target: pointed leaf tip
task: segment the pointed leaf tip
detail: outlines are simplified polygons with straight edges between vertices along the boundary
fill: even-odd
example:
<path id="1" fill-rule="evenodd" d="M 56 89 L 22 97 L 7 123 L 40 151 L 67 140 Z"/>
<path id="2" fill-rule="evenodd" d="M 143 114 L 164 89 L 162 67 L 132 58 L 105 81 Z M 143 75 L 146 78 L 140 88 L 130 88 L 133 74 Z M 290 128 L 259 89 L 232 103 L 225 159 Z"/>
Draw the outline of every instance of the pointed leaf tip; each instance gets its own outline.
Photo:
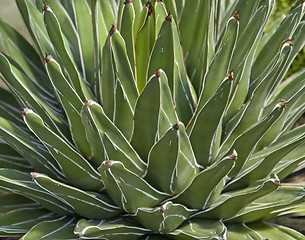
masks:
<path id="1" fill-rule="evenodd" d="M 108 160 L 104 161 L 104 164 L 107 169 L 111 168 L 112 164 L 112 161 L 111 160 Z"/>
<path id="2" fill-rule="evenodd" d="M 285 109 L 287 105 L 287 101 L 283 100 L 281 100 L 277 103 L 276 107 L 284 108 Z"/>
<path id="3" fill-rule="evenodd" d="M 49 10 L 50 10 L 50 6 L 44 2 L 43 1 L 44 7 L 42 9 L 43 12 Z"/>
<path id="4" fill-rule="evenodd" d="M 160 69 L 158 69 L 155 74 L 156 77 L 159 78 L 160 78 L 161 73 Z"/>
<path id="5" fill-rule="evenodd" d="M 234 78 L 233 72 L 231 69 L 228 74 L 227 73 L 226 78 L 230 79 L 228 80 L 233 80 Z"/>
<path id="6" fill-rule="evenodd" d="M 34 113 L 33 110 L 30 109 L 26 107 L 26 109 L 25 107 L 22 111 L 22 116 L 24 116 L 30 113 Z"/>
<path id="7" fill-rule="evenodd" d="M 237 160 L 238 155 L 235 149 L 234 149 L 232 154 L 228 156 L 230 157 L 228 158 L 230 158 L 235 161 Z"/>
<path id="8" fill-rule="evenodd" d="M 45 63 L 47 63 L 53 59 L 53 56 L 51 55 L 46 54 L 44 59 Z"/>
<path id="9" fill-rule="evenodd" d="M 39 174 L 40 173 L 35 172 L 31 172 L 31 174 L 32 180 L 38 179 L 37 178 Z"/>
<path id="10" fill-rule="evenodd" d="M 174 17 L 169 13 L 165 19 L 165 21 L 167 21 L 171 22 L 172 21 L 172 17 Z"/>
<path id="11" fill-rule="evenodd" d="M 235 18 L 238 22 L 239 20 L 239 13 L 240 12 L 237 11 L 233 12 L 232 17 Z"/>
<path id="12" fill-rule="evenodd" d="M 109 32 L 110 37 L 111 36 L 115 33 L 116 33 L 117 29 L 113 24 Z"/>
<path id="13" fill-rule="evenodd" d="M 91 106 L 95 103 L 94 102 L 93 100 L 86 100 L 84 103 L 85 106 L 89 108 Z"/>
<path id="14" fill-rule="evenodd" d="M 178 130 L 180 126 L 180 123 L 179 122 L 177 123 L 171 127 L 174 128 L 172 129 Z"/>
<path id="15" fill-rule="evenodd" d="M 133 4 L 132 0 L 125 0 L 124 5 L 131 4 Z"/>

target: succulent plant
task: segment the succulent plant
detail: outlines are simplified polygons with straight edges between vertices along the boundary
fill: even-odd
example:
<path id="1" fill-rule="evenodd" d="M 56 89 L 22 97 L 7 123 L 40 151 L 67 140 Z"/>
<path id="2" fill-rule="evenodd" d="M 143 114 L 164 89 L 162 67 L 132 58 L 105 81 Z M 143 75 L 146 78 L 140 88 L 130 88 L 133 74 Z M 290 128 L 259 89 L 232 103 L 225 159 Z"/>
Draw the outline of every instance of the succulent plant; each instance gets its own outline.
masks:
<path id="1" fill-rule="evenodd" d="M 305 43 L 304 0 L 297 1 L 277 29 L 263 33 L 276 0 L 157 0 L 149 2 L 141 0 L 49 0 L 41 1 L 15 0 L 31 38 L 30 43 L 5 22 L 0 21 L 0 38 L 4 52 L 0 54 L 0 74 L 5 84 L 0 91 L 0 236 L 22 236 L 21 239 L 97 239 L 122 240 L 137 239 L 148 240 L 177 239 L 181 240 L 204 239 L 305 239 L 305 236 L 293 229 L 278 224 L 273 220 L 281 217 L 296 217 L 305 215 L 305 184 L 280 183 L 290 174 L 303 168 L 305 157 L 305 125 L 292 129 L 295 123 L 305 110 L 305 70 L 294 75 L 287 81 L 282 81 L 292 62 Z"/>

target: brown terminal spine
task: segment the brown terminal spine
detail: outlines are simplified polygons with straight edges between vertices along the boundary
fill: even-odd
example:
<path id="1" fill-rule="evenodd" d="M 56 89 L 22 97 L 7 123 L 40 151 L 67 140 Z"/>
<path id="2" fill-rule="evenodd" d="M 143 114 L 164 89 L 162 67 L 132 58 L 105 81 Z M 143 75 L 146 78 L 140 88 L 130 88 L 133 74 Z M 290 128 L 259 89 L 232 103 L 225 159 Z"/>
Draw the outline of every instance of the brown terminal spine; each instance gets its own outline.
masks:
<path id="1" fill-rule="evenodd" d="M 106 160 L 105 162 L 105 166 L 109 169 L 110 167 L 111 169 L 112 163 L 110 160 Z"/>
<path id="2" fill-rule="evenodd" d="M 287 104 L 287 101 L 283 100 L 281 100 L 277 103 L 279 104 L 281 108 L 286 108 Z"/>
<path id="3" fill-rule="evenodd" d="M 110 36 L 112 36 L 116 31 L 117 29 L 113 24 L 109 32 Z"/>
<path id="4" fill-rule="evenodd" d="M 233 12 L 232 17 L 234 17 L 238 22 L 239 20 L 239 13 L 240 12 L 237 11 Z"/>
<path id="5" fill-rule="evenodd" d="M 172 15 L 169 13 L 165 19 L 165 21 L 167 21 L 171 22 L 172 20 Z"/>
<path id="6" fill-rule="evenodd" d="M 177 123 L 171 127 L 174 128 L 172 129 L 178 130 L 180 126 L 180 123 L 179 122 Z"/>
<path id="7" fill-rule="evenodd" d="M 44 2 L 42 3 L 44 3 L 44 7 L 42 9 L 43 12 L 48 10 L 50 7 L 49 5 Z"/>
<path id="8" fill-rule="evenodd" d="M 160 78 L 161 72 L 159 68 L 155 73 L 155 76 L 158 78 Z"/>
<path id="9" fill-rule="evenodd" d="M 131 4 L 133 4 L 132 0 L 125 0 L 124 5 Z"/>
<path id="10" fill-rule="evenodd" d="M 47 63 L 53 59 L 53 56 L 51 55 L 46 54 L 44 59 L 45 63 Z"/>
<path id="11" fill-rule="evenodd" d="M 228 74 L 227 73 L 226 78 L 230 79 L 228 80 L 233 80 L 234 78 L 233 72 L 231 69 Z"/>

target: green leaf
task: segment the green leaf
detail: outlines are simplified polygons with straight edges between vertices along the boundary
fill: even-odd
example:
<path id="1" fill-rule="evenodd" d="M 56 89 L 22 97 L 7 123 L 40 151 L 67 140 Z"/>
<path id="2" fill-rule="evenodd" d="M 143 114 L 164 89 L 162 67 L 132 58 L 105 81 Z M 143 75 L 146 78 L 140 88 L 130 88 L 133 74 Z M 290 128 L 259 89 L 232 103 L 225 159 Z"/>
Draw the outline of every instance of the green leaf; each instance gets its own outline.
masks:
<path id="1" fill-rule="evenodd" d="M 160 105 L 160 81 L 157 75 L 153 75 L 149 80 L 138 99 L 136 105 L 134 115 L 134 124 L 133 135 L 131 140 L 131 144 L 137 152 L 142 159 L 147 160 L 149 151 L 154 144 L 157 133 L 158 124 L 158 120 Z"/>
<path id="2" fill-rule="evenodd" d="M 70 240 L 74 239 L 78 239 L 74 233 L 73 231 L 76 223 L 76 218 L 73 218 L 64 216 L 64 217 L 57 218 L 53 220 L 49 220 L 41 221 L 30 229 L 24 236 L 19 239 L 21 240 L 42 239 L 50 240 L 57 239 L 70 239 Z"/>
<path id="3" fill-rule="evenodd" d="M 114 119 L 114 123 L 116 126 L 129 141 L 132 137 L 134 125 L 134 112 L 129 103 L 125 93 L 120 83 L 120 82 L 117 81 L 115 97 L 115 106 Z"/>
<path id="4" fill-rule="evenodd" d="M 195 219 L 192 219 L 185 221 L 185 223 L 177 229 L 169 234 L 169 237 L 174 239 L 181 240 L 186 240 L 211 239 L 211 240 L 224 238 L 226 234 L 226 228 L 224 224 L 220 221 L 218 220 Z"/>
<path id="5" fill-rule="evenodd" d="M 47 127 L 44 123 L 40 116 L 36 114 L 32 111 L 27 108 L 24 112 L 24 120 L 29 128 L 40 140 L 45 146 L 60 166 L 63 173 L 69 182 L 74 185 L 83 189 L 88 190 L 99 191 L 103 185 L 100 176 L 96 170 L 89 164 L 87 160 L 78 153 L 71 145 L 66 142 Z"/>
<path id="6" fill-rule="evenodd" d="M 249 129 L 239 136 L 231 146 L 229 151 L 222 151 L 226 148 L 226 144 L 222 145 L 219 152 L 233 152 L 233 149 L 237 151 L 239 157 L 234 168 L 229 175 L 231 177 L 235 176 L 241 170 L 255 148 L 258 142 L 264 135 L 269 128 L 274 124 L 284 111 L 285 105 L 284 103 L 278 103 L 270 114 L 264 118 Z M 217 157 L 219 158 L 222 154 Z"/>
<path id="7" fill-rule="evenodd" d="M 20 129 L 20 127 L 10 122 L 5 119 L 0 117 L 0 136 L 16 151 L 27 160 L 30 165 L 37 171 L 41 171 L 46 173 L 55 178 L 60 179 L 64 179 L 63 175 L 60 171 L 58 165 L 51 155 L 49 154 L 42 144 L 35 139 L 28 130 Z"/>
<path id="8" fill-rule="evenodd" d="M 92 17 L 90 6 L 88 5 L 88 1 L 84 0 L 73 0 L 73 8 L 75 12 L 75 23 L 79 38 L 81 51 L 82 61 L 84 65 L 84 73 L 83 71 L 84 80 L 92 84 L 93 74 L 93 68 L 92 68 L 94 57 L 94 48 L 91 46 L 94 46 L 93 34 Z"/>
<path id="9" fill-rule="evenodd" d="M 52 11 L 50 7 L 46 7 L 44 10 L 43 15 L 44 22 L 50 39 L 56 51 L 56 55 L 66 77 L 74 88 L 77 93 L 83 101 L 86 99 L 93 99 L 93 96 L 80 75 L 72 57 L 68 46 L 63 34 L 59 21 L 55 15 Z"/>
<path id="10" fill-rule="evenodd" d="M 291 37 L 302 17 L 304 13 L 304 2 L 301 0 L 297 0 L 294 4 L 286 17 L 279 26 L 276 31 L 262 49 L 256 59 L 253 65 L 251 73 L 251 89 L 254 89 L 254 86 L 258 86 L 260 82 L 258 80 L 264 79 L 261 76 L 268 74 L 269 71 L 275 60 L 276 54 L 282 43 L 286 40 Z"/>
<path id="11" fill-rule="evenodd" d="M 33 207 L 35 208 L 28 207 L 26 208 L 22 208 L 8 212 L 0 216 L 0 233 L 2 236 L 5 235 L 14 235 L 23 234 L 27 232 L 31 229 L 31 227 L 37 224 L 42 221 L 47 220 L 53 219 L 56 217 L 53 213 L 46 210 L 40 207 L 41 208 Z"/>
<path id="12" fill-rule="evenodd" d="M 203 78 L 214 55 L 213 39 L 214 39 L 213 33 L 214 31 L 214 15 L 215 1 L 210 0 L 206 1 L 201 0 L 184 4 L 187 9 L 185 15 L 189 14 L 194 16 L 192 17 L 185 17 L 188 21 L 183 25 L 182 40 L 188 38 L 189 40 L 182 41 L 183 50 L 186 47 L 185 54 L 186 58 L 186 67 L 188 74 L 198 96 L 201 91 L 203 83 Z M 183 18 L 183 14 L 179 23 L 182 24 Z M 188 6 L 193 4 L 195 6 Z M 194 10 L 193 8 L 197 5 L 197 6 Z"/>
<path id="13" fill-rule="evenodd" d="M 84 104 L 81 113 L 82 121 L 90 147 L 92 151 L 92 158 L 88 159 L 95 167 L 99 167 L 104 160 L 106 159 L 105 156 L 105 149 L 102 138 L 102 134 L 99 131 L 89 112 L 87 107 Z"/>
<path id="14" fill-rule="evenodd" d="M 39 203 L 33 201 L 28 198 L 22 196 L 17 194 L 11 193 L 7 193 L 5 194 L 1 194 L 0 197 L 0 214 L 2 215 L 9 212 L 23 208 L 32 208 L 39 207 Z"/>
<path id="15" fill-rule="evenodd" d="M 5 143 L 0 143 L 0 168 L 7 168 L 14 169 L 22 171 L 28 172 L 33 170 L 32 166 L 28 163 L 26 159 L 24 158 L 16 151 L 8 145 Z M 0 134 L 1 136 L 1 132 Z"/>
<path id="16" fill-rule="evenodd" d="M 63 4 L 56 0 L 48 0 L 44 1 L 44 3 L 49 5 L 60 23 L 63 33 L 67 40 L 68 40 L 70 49 L 74 60 L 77 65 L 78 69 L 83 73 L 83 69 L 80 51 L 79 37 L 78 34 L 77 29 L 74 24 L 74 13 L 73 16 L 73 20 L 70 16 L 68 12 L 70 9 L 68 8 L 64 8 Z M 42 2 L 37 1 L 43 6 L 36 7 L 40 10 L 44 7 Z M 71 9 L 74 9 L 72 7 L 71 5 Z M 48 54 L 52 54 L 50 53 L 48 52 Z"/>
<path id="17" fill-rule="evenodd" d="M 192 124 L 192 126 L 189 134 L 193 149 L 198 163 L 204 167 L 210 165 L 214 161 L 215 153 L 215 149 L 218 150 L 220 143 L 216 141 L 217 139 L 217 129 L 222 127 L 222 117 L 223 117 L 228 103 L 232 85 L 232 79 L 229 75 L 229 77 L 225 78 L 214 94 L 210 99 L 199 111 Z"/>
<path id="18" fill-rule="evenodd" d="M 151 21 L 153 21 L 152 8 L 152 4 L 145 4 L 147 5 L 143 8 L 139 20 L 136 19 L 134 28 L 135 34 L 135 56 L 136 70 L 136 74 L 137 86 L 140 93 L 145 86 L 147 79 L 147 73 L 149 58 L 152 49 L 151 46 L 155 43 L 152 40 L 150 28 L 151 24 Z M 143 23 L 140 19 L 143 19 Z"/>
<path id="19" fill-rule="evenodd" d="M 51 211 L 63 215 L 70 215 L 75 213 L 70 206 L 63 202 L 59 200 L 55 197 L 42 189 L 35 184 L 30 177 L 30 173 L 26 173 L 11 169 L 0 169 L 0 178 L 1 188 L 17 194 L 21 195 L 41 204 L 42 206 Z"/>
<path id="20" fill-rule="evenodd" d="M 41 88 L 42 91 L 44 86 L 46 93 L 51 89 L 50 85 L 47 81 L 47 76 L 45 71 L 44 71 L 40 56 L 37 54 L 35 49 L 15 30 L 7 24 L 0 20 L 0 32 L 1 44 L 4 49 L 8 55 L 14 59 L 18 65 L 22 67 L 23 70 L 29 78 L 37 84 L 36 86 Z"/>
<path id="21" fill-rule="evenodd" d="M 70 205 L 77 214 L 83 217 L 87 218 L 91 218 L 98 219 L 102 217 L 104 219 L 112 218 L 118 216 L 122 212 L 120 208 L 116 206 L 104 195 L 98 193 L 94 193 L 86 192 L 76 188 L 52 179 L 44 174 L 36 173 L 31 173 L 33 180 L 42 188 L 47 191 L 51 194 L 56 196 L 57 198 Z"/>
<path id="22" fill-rule="evenodd" d="M 55 56 L 55 52 L 52 43 L 51 43 L 42 18 L 42 13 L 35 7 L 31 4 L 29 0 L 17 0 L 16 3 L 21 14 L 25 24 L 33 40 L 35 45 L 39 52 L 39 56 L 40 56 L 42 61 L 44 54 L 47 53 Z"/>
<path id="23" fill-rule="evenodd" d="M 206 210 L 202 212 L 195 214 L 196 218 L 217 218 L 226 219 L 231 218 L 234 216 L 249 204 L 255 200 L 272 192 L 279 188 L 279 180 L 270 178 L 261 183 L 257 183 L 256 186 L 252 186 L 248 188 L 232 192 L 225 193 L 221 194 L 219 198 Z"/>
<path id="24" fill-rule="evenodd" d="M 236 215 L 225 221 L 232 222 L 254 222 L 267 220 L 281 216 L 285 215 L 290 214 L 290 210 L 295 210 L 296 206 L 303 203 L 305 198 L 305 193 L 304 186 L 300 185 L 285 184 L 281 184 L 281 186 L 278 190 L 264 196 L 256 200 L 250 204 L 240 212 Z"/>
<path id="25" fill-rule="evenodd" d="M 100 90 L 99 88 L 101 98 L 100 100 L 104 110 L 106 114 L 109 118 L 113 120 L 114 115 L 115 95 L 115 87 L 116 83 L 115 68 L 113 61 L 113 55 L 110 42 L 110 34 L 107 38 L 102 51 L 101 62 L 101 68 L 102 72 L 100 86 Z"/>
<path id="26" fill-rule="evenodd" d="M 239 19 L 234 15 L 227 21 L 226 28 L 219 47 L 214 57 L 204 78 L 203 82 L 203 86 L 198 103 L 197 109 L 198 113 L 205 104 L 213 95 L 217 89 L 221 84 L 224 78 L 229 72 L 229 68 L 235 47 L 238 36 L 239 26 Z"/>
<path id="27" fill-rule="evenodd" d="M 181 123 L 177 123 L 165 133 L 165 135 L 155 144 L 150 152 L 147 170 L 145 177 L 145 179 L 154 186 L 164 192 L 175 194 L 180 192 L 187 186 L 198 171 L 198 166 L 196 165 L 194 156 L 187 136 L 184 130 L 184 125 Z"/>
<path id="28" fill-rule="evenodd" d="M 104 112 L 101 106 L 96 103 L 97 102 L 89 101 L 85 103 L 92 118 L 101 134 L 105 134 L 116 148 L 126 156 L 125 160 L 128 162 L 123 162 L 124 166 L 131 170 L 136 174 L 142 175 L 147 165 L 141 159 L 137 153 L 132 147 L 128 141 L 120 131 L 107 117 Z"/>
<path id="29" fill-rule="evenodd" d="M 214 164 L 197 174 L 192 180 L 188 187 L 174 198 L 174 201 L 181 203 L 190 208 L 195 209 L 203 209 L 207 204 L 212 192 L 217 186 L 221 180 L 225 178 L 229 172 L 234 166 L 234 163 L 236 159 L 236 156 L 233 155 L 226 157 L 222 160 L 216 164 Z"/>
<path id="30" fill-rule="evenodd" d="M 281 159 L 291 152 L 292 152 L 300 145 L 305 142 L 304 137 L 292 142 L 287 142 L 287 144 L 281 148 L 279 148 L 267 155 L 262 158 L 257 159 L 253 158 L 246 163 L 244 170 L 231 181 L 229 183 L 226 187 L 226 190 L 230 190 L 245 187 L 251 184 L 260 179 L 262 179 L 270 175 L 274 168 L 278 163 Z"/>
<path id="31" fill-rule="evenodd" d="M 0 88 L 0 117 L 4 118 L 9 121 L 15 124 L 20 126 L 21 129 L 23 124 L 24 124 L 20 116 L 20 106 L 14 95 L 8 90 L 3 88 Z"/>
<path id="32" fill-rule="evenodd" d="M 135 70 L 135 61 L 134 40 L 134 32 L 133 28 L 134 28 L 135 15 L 135 11 L 134 4 L 129 2 L 125 2 L 122 11 L 122 21 L 119 29 L 123 39 L 125 40 L 125 42 L 128 58 L 132 69 L 134 73 Z"/>
<path id="33" fill-rule="evenodd" d="M 106 191 L 113 201 L 119 206 L 123 208 L 126 212 L 131 213 L 135 213 L 138 208 L 148 207 L 150 208 L 155 206 L 165 199 L 168 195 L 164 193 L 158 191 L 152 187 L 144 180 L 132 172 L 125 168 L 121 162 L 115 161 L 105 161 L 98 170 L 100 171 L 102 178 L 106 188 Z"/>
<path id="34" fill-rule="evenodd" d="M 171 202 L 167 202 L 156 208 L 139 208 L 135 214 L 135 219 L 139 222 L 145 227 L 153 231 L 153 232 L 157 232 L 162 234 L 169 233 L 174 230 L 186 220 L 191 214 L 195 210 L 191 211 L 184 206 L 179 204 L 174 204 Z"/>
<path id="35" fill-rule="evenodd" d="M 81 238 L 92 239 L 100 238 L 108 240 L 133 240 L 150 232 L 150 231 L 140 226 L 136 222 L 126 219 L 119 219 L 107 221 L 95 221 L 82 219 L 78 223 L 75 229 L 75 233 Z"/>
<path id="36" fill-rule="evenodd" d="M 0 52 L 0 69 L 3 79 L 8 86 L 17 98 L 19 102 L 22 107 L 31 107 L 41 115 L 45 120 L 52 130 L 58 133 L 62 134 L 62 131 L 65 135 L 67 132 L 66 124 L 61 114 L 60 110 L 56 109 L 56 103 L 49 101 L 49 98 L 41 93 L 29 78 L 19 69 L 11 63 L 9 59 L 4 55 Z M 53 104 L 53 106 L 50 105 Z"/>
<path id="37" fill-rule="evenodd" d="M 64 109 L 68 119 L 71 134 L 74 142 L 80 151 L 84 156 L 84 157 L 88 158 L 92 156 L 92 152 L 85 133 L 82 122 L 80 112 L 82 108 L 83 104 L 82 100 L 73 88 L 65 77 L 60 66 L 53 58 L 49 56 L 46 64 L 46 68 L 51 81 Z"/>
<path id="38" fill-rule="evenodd" d="M 115 61 L 114 61 L 118 77 L 123 89 L 126 94 L 128 101 L 132 109 L 134 109 L 139 93 L 134 80 L 134 74 L 129 60 L 127 56 L 127 52 L 126 47 L 124 40 L 118 30 L 117 30 L 113 27 L 110 31 L 110 36 L 111 34 L 110 40 L 114 58 Z"/>
<path id="39" fill-rule="evenodd" d="M 165 72 L 161 69 L 157 71 L 157 75 L 160 75 L 159 80 L 160 78 L 160 90 L 161 104 L 159 114 L 158 139 L 159 138 L 160 139 L 167 131 L 170 128 L 178 122 L 178 117 L 176 113 L 168 83 L 168 80 Z"/>

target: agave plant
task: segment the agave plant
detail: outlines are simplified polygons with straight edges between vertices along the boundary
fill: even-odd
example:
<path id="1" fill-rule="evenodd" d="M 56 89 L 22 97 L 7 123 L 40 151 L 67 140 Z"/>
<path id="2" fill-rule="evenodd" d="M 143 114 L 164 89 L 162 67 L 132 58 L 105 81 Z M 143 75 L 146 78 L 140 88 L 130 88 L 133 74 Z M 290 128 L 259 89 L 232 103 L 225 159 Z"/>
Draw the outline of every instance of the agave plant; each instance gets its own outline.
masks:
<path id="1" fill-rule="evenodd" d="M 0 73 L 5 85 L 0 91 L 0 135 L 2 140 L 0 150 L 0 236 L 22 236 L 21 239 L 102 239 L 117 240 L 140 239 L 144 240 L 169 239 L 189 240 L 196 239 L 305 239 L 305 236 L 293 229 L 275 223 L 276 218 L 303 216 L 305 212 L 305 184 L 279 183 L 291 173 L 303 168 L 305 157 L 305 125 L 291 130 L 297 120 L 305 110 L 305 69 L 282 81 L 291 63 L 305 43 L 304 0 L 298 0 L 277 28 L 263 32 L 276 0 L 157 0 L 149 2 L 138 0 L 49 0 L 41 1 L 15 0 L 31 38 L 29 43 L 5 22 L 0 21 L 0 38 L 4 52 L 0 54 Z"/>

